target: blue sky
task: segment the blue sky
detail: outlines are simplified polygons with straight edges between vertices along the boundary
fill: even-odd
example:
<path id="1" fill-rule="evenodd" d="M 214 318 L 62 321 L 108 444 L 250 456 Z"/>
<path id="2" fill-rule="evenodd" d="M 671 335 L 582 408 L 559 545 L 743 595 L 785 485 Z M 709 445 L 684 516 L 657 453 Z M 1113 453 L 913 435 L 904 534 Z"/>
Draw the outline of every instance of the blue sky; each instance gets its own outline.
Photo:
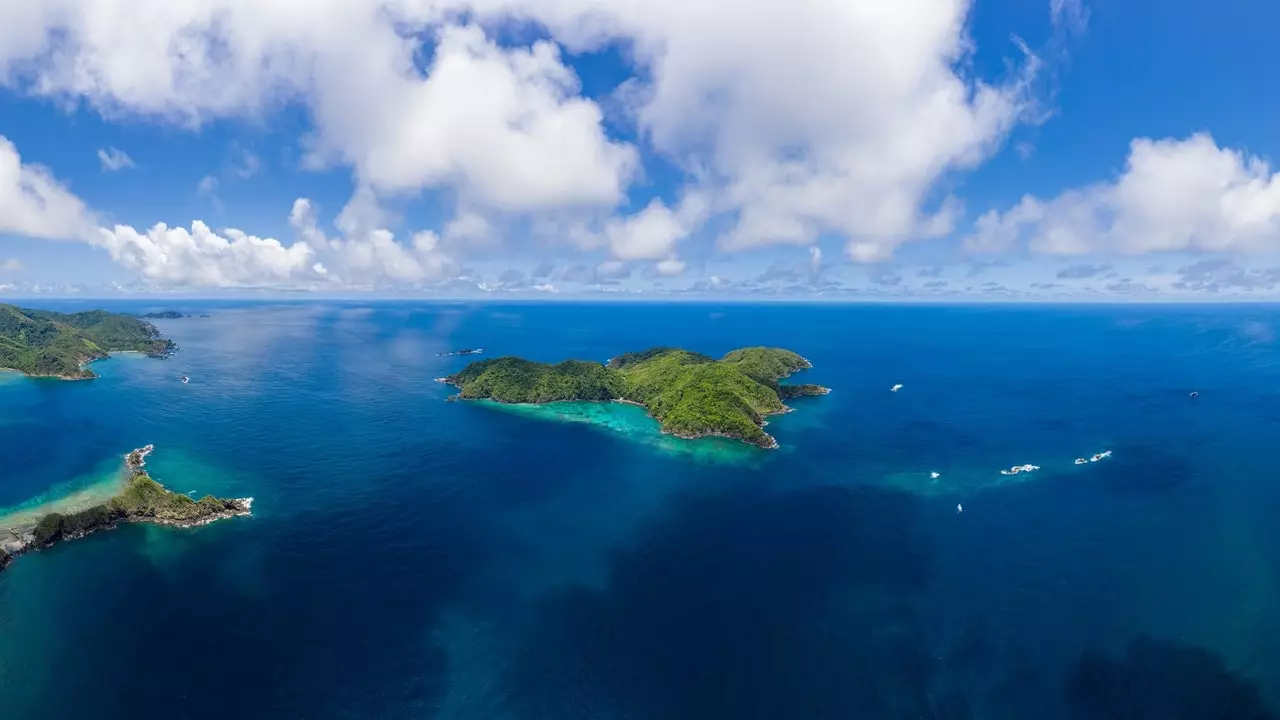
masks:
<path id="1" fill-rule="evenodd" d="M 1268 31 L 1280 25 L 1280 5 L 1258 2 L 1019 0 L 818 0 L 803 6 L 769 0 L 747 15 L 729 0 L 615 0 L 320 0 L 306 4 L 189 0 L 35 0 L 0 12 L 0 103 L 0 295 L 363 295 L 424 297 L 759 297 L 836 299 L 1161 300 L 1220 298 L 1270 299 L 1280 294 L 1280 98 L 1267 90 L 1280 51 Z"/>

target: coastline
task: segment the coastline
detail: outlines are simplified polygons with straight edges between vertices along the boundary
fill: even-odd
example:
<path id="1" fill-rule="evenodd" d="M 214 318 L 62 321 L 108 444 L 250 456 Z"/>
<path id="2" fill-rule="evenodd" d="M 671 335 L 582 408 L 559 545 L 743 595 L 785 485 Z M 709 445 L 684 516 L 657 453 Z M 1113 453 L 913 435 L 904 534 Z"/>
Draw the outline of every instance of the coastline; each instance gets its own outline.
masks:
<path id="1" fill-rule="evenodd" d="M 31 374 L 19 369 L 6 367 L 0 368 L 0 372 L 4 372 L 18 374 L 25 378 L 36 379 L 54 379 L 66 381 L 74 381 L 91 380 L 100 377 L 96 374 L 92 373 L 86 376 L 72 376 L 52 374 Z"/>
<path id="2" fill-rule="evenodd" d="M 741 436 L 722 432 L 684 433 L 667 429 L 658 418 L 654 417 L 646 405 L 638 402 L 621 398 L 605 400 L 586 400 L 576 399 L 554 400 L 538 403 L 513 403 L 491 398 L 464 398 L 459 393 L 449 397 L 449 401 L 486 401 L 508 406 L 541 407 L 561 403 L 597 403 L 603 405 L 614 403 L 638 407 L 645 410 L 648 417 L 658 423 L 660 433 L 684 440 L 696 440 L 706 438 L 722 438 L 736 441 L 763 450 L 775 450 L 780 448 L 778 441 L 768 433 L 763 433 L 770 443 L 764 444 L 753 442 Z M 782 410 L 767 413 L 766 417 L 794 412 L 794 408 L 784 405 Z M 436 378 L 437 382 L 458 387 L 456 383 L 451 382 L 446 378 Z M 767 421 L 762 424 L 761 428 L 768 424 Z"/>
<path id="3" fill-rule="evenodd" d="M 764 429 L 768 424 L 767 417 L 794 412 L 795 408 L 786 404 L 786 400 L 807 396 L 822 396 L 830 393 L 831 389 L 824 386 L 805 384 L 796 387 L 816 389 L 812 392 L 801 392 L 783 397 L 781 381 L 803 371 L 814 368 L 812 363 L 807 357 L 797 356 L 802 364 L 782 375 L 773 383 L 781 408 L 777 410 L 763 413 L 758 426 L 763 437 L 763 442 L 754 441 L 740 434 L 719 431 L 685 432 L 669 429 L 662 420 L 653 415 L 648 406 L 639 402 L 623 398 L 612 398 L 608 400 L 578 399 L 564 399 L 527 403 L 523 402 L 513 403 L 491 397 L 483 398 L 467 398 L 462 395 L 463 384 L 453 379 L 457 376 L 448 376 L 433 378 L 437 382 L 455 387 L 460 391 L 447 397 L 447 401 L 452 402 L 460 400 L 486 400 L 503 405 L 539 407 L 559 402 L 617 403 L 643 408 L 648 416 L 658 423 L 660 433 L 684 440 L 696 440 L 704 438 L 722 438 L 738 442 L 764 450 L 776 450 L 780 448 L 778 440 Z M 608 360 L 603 366 L 609 369 L 617 357 Z"/>
<path id="4" fill-rule="evenodd" d="M 29 552 L 50 547 L 62 542 L 76 540 L 97 532 L 114 529 L 123 523 L 145 523 L 175 528 L 191 528 L 200 527 L 220 520 L 252 515 L 253 497 L 219 500 L 208 496 L 198 503 L 183 495 L 179 496 L 153 480 L 145 470 L 146 459 L 155 446 L 149 445 L 132 451 L 124 456 L 124 469 L 128 474 L 123 490 L 107 501 L 73 514 L 72 518 L 98 511 L 101 517 L 95 517 L 89 525 L 66 531 L 57 530 L 53 536 L 42 540 L 39 536 L 50 517 L 56 518 L 59 526 L 67 516 L 52 510 L 43 514 L 40 520 L 27 527 L 19 526 L 0 528 L 0 571 L 6 569 L 14 559 Z M 204 510 L 211 505 L 220 504 L 221 509 L 207 511 L 192 517 L 175 518 L 156 515 L 154 508 L 120 510 L 112 506 L 113 502 L 125 496 L 131 486 L 140 481 L 153 486 L 165 497 L 180 497 Z"/>

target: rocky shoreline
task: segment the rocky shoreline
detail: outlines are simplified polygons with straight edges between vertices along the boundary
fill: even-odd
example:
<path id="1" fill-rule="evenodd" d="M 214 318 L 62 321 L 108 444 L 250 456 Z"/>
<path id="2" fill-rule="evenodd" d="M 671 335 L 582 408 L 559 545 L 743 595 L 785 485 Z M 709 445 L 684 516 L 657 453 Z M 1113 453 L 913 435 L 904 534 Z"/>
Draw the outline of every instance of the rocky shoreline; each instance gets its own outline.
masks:
<path id="1" fill-rule="evenodd" d="M 686 432 L 670 429 L 643 403 L 619 397 L 602 400 L 595 399 L 535 401 L 527 403 L 513 403 L 490 396 L 482 399 L 503 404 L 520 404 L 541 405 L 550 402 L 614 402 L 643 408 L 650 417 L 658 421 L 661 433 L 684 440 L 696 440 L 701 438 L 718 437 L 741 442 L 765 450 L 777 450 L 780 446 L 777 439 L 762 429 L 768 425 L 767 417 L 793 412 L 794 408 L 786 405 L 785 401 L 800 397 L 822 396 L 831 393 L 830 388 L 814 384 L 783 384 L 775 382 L 770 384 L 783 404 L 780 409 L 765 412 L 757 423 L 761 430 L 761 438 L 753 438 L 731 432 L 718 431 Z M 460 392 L 446 397 L 449 402 L 470 399 L 463 395 L 464 385 L 459 375 L 434 378 L 436 382 L 456 387 Z M 799 362 L 794 367 L 783 372 L 777 379 L 781 380 L 813 367 L 812 362 L 801 356 L 797 356 Z M 604 367 L 613 367 L 617 359 L 613 358 L 606 362 Z"/>
<path id="2" fill-rule="evenodd" d="M 125 471 L 128 475 L 125 489 L 106 503 L 69 515 L 49 512 L 33 528 L 5 528 L 8 538 L 0 542 L 0 571 L 4 570 L 17 557 L 31 551 L 50 547 L 60 542 L 79 539 L 96 532 L 113 529 L 122 523 L 148 523 L 177 528 L 191 528 L 230 518 L 250 515 L 253 498 L 218 499 L 208 495 L 199 501 L 169 491 L 151 478 L 145 469 L 146 459 L 155 448 L 151 444 L 132 451 L 124 456 Z"/>

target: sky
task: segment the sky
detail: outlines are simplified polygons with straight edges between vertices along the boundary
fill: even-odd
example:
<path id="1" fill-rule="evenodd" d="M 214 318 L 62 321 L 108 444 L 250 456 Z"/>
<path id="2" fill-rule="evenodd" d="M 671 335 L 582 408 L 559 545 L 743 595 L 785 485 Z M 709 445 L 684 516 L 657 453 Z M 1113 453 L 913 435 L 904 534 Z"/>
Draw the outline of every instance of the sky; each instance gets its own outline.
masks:
<path id="1" fill-rule="evenodd" d="M 0 297 L 73 296 L 563 298 L 756 298 L 842 300 L 1280 300 L 1280 95 L 1269 90 L 1280 61 L 1280 3 L 1246 0 L 759 0 L 748 7 L 729 0 L 29 0 L 0 4 Z"/>

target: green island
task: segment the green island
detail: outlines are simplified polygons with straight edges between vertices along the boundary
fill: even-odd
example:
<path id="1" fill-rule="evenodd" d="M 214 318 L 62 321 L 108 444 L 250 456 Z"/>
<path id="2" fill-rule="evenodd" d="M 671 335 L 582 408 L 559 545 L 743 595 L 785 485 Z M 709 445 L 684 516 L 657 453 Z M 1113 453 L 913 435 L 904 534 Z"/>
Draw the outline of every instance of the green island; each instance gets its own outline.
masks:
<path id="1" fill-rule="evenodd" d="M 136 317 L 99 310 L 75 313 L 64 313 L 20 308 L 0 303 L 0 369 L 13 370 L 29 376 L 50 377 L 72 380 L 93 378 L 97 375 L 85 367 L 86 363 L 108 357 L 111 352 L 140 352 L 152 357 L 164 358 L 176 351 L 176 345 L 162 335 L 152 323 Z"/>
<path id="2" fill-rule="evenodd" d="M 732 438 L 769 449 L 778 447 L 775 439 L 763 430 L 767 416 L 790 411 L 783 401 L 799 396 L 827 394 L 828 388 L 810 384 L 780 384 L 784 378 L 811 367 L 808 360 L 789 350 L 756 346 L 732 351 L 719 359 L 678 348 L 658 347 L 646 351 L 619 355 L 605 364 L 571 359 L 557 364 L 546 364 L 510 356 L 474 362 L 455 375 L 439 379 L 460 389 L 457 398 L 536 404 L 561 401 L 621 401 L 642 406 L 659 422 L 663 431 L 685 439 L 713 436 Z"/>
<path id="3" fill-rule="evenodd" d="M 145 522 L 176 527 L 195 527 L 222 519 L 250 514 L 252 498 L 222 499 L 207 495 L 199 500 L 170 491 L 149 476 L 145 468 L 145 460 L 154 448 L 150 445 L 132 451 L 125 456 L 125 469 L 127 476 L 123 490 L 106 502 L 74 513 L 65 514 L 52 512 L 42 516 L 33 528 L 6 528 L 7 536 L 0 544 L 0 570 L 5 569 L 15 557 L 33 549 L 47 548 L 60 541 L 76 539 L 100 530 L 110 529 L 122 522 Z"/>

